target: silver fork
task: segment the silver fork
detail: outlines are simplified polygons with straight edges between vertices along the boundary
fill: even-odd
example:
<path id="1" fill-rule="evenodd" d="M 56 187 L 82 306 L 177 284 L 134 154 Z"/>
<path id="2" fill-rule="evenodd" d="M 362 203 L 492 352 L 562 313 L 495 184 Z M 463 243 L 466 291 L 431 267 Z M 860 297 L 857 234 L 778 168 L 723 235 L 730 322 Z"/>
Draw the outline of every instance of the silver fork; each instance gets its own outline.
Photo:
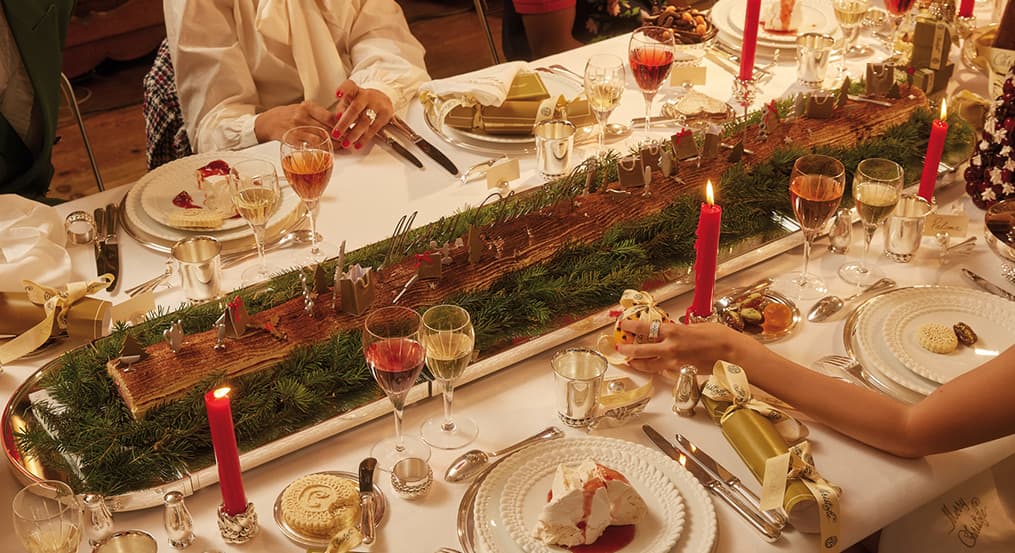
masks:
<path id="1" fill-rule="evenodd" d="M 130 297 L 134 297 L 138 295 L 155 289 L 171 276 L 172 276 L 174 264 L 171 259 L 166 261 L 166 268 L 164 272 L 149 280 L 127 290 L 124 292 Z"/>
<path id="2" fill-rule="evenodd" d="M 831 367 L 838 370 L 849 377 L 852 382 L 892 397 L 898 397 L 897 393 L 887 385 L 863 369 L 862 365 L 856 360 L 850 357 L 838 355 L 829 355 L 816 360 L 814 365 Z"/>

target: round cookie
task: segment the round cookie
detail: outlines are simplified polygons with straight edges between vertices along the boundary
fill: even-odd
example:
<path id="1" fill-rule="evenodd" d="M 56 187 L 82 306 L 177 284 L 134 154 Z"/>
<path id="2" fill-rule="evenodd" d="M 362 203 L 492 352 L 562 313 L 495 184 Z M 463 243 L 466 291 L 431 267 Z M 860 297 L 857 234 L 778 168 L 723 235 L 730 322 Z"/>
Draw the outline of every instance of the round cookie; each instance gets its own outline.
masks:
<path id="1" fill-rule="evenodd" d="M 345 526 L 350 518 L 354 520 L 358 516 L 358 512 L 352 517 L 347 510 L 358 510 L 359 495 L 357 485 L 350 480 L 339 476 L 327 474 L 312 474 L 300 478 L 291 483 L 283 492 L 281 504 L 283 517 L 292 528 L 307 535 L 323 538 L 329 538 L 334 531 L 336 519 L 335 515 L 336 511 L 341 512 L 341 524 Z"/>
<path id="2" fill-rule="evenodd" d="M 953 329 L 945 325 L 936 323 L 928 323 L 921 326 L 918 330 L 918 336 L 919 344 L 925 349 L 931 352 L 941 354 L 947 354 L 953 352 L 958 346 L 958 340 Z"/>

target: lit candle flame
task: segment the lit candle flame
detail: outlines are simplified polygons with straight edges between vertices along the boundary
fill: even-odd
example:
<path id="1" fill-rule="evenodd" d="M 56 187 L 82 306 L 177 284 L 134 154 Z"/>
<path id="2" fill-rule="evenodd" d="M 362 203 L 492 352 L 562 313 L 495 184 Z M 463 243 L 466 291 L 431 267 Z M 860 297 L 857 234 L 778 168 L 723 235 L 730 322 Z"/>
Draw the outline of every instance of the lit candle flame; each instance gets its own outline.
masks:
<path id="1" fill-rule="evenodd" d="M 227 396 L 231 392 L 231 388 L 227 386 L 214 390 L 213 395 L 216 399 L 221 399 Z"/>
<path id="2" fill-rule="evenodd" d="M 947 116 L 947 103 L 946 99 L 942 99 L 941 105 L 940 116 L 940 120 L 942 121 L 946 120 Z"/>
<path id="3" fill-rule="evenodd" d="M 706 186 L 706 200 L 709 205 L 714 205 L 714 196 L 713 185 L 709 179 Z"/>

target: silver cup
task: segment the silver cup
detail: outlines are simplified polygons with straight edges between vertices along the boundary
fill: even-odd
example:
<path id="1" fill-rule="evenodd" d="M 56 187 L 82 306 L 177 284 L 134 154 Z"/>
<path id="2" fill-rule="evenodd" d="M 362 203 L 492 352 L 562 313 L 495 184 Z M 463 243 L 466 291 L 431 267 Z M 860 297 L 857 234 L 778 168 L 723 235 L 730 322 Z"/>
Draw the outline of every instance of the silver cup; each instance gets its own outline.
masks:
<path id="1" fill-rule="evenodd" d="M 924 229 L 925 220 L 934 208 L 932 204 L 920 196 L 909 194 L 902 195 L 885 228 L 885 254 L 891 260 L 900 263 L 909 263 L 919 249 Z"/>
<path id="2" fill-rule="evenodd" d="M 835 41 L 833 37 L 818 33 L 806 33 L 797 37 L 797 80 L 803 85 L 810 88 L 821 88 L 826 76 L 828 63 Z"/>
<path id="3" fill-rule="evenodd" d="M 114 533 L 104 540 L 99 543 L 92 549 L 92 553 L 157 553 L 158 549 L 156 539 L 150 534 L 140 530 L 128 530 Z"/>
<path id="4" fill-rule="evenodd" d="M 570 169 L 576 129 L 575 125 L 566 120 L 558 119 L 552 119 L 539 122 L 533 127 L 533 134 L 535 138 L 537 167 L 541 175 L 545 178 L 557 178 L 567 174 Z"/>
<path id="5" fill-rule="evenodd" d="M 559 418 L 568 426 L 585 429 L 595 421 L 595 415 L 604 375 L 608 365 L 606 358 L 596 351 L 586 348 L 571 348 L 554 353 L 550 362 L 554 371 L 555 393 Z"/>
<path id="6" fill-rule="evenodd" d="M 221 244 L 212 236 L 198 235 L 180 240 L 173 246 L 171 251 L 172 257 L 178 262 L 181 281 L 185 295 L 189 300 L 201 302 L 219 297 L 221 293 Z"/>

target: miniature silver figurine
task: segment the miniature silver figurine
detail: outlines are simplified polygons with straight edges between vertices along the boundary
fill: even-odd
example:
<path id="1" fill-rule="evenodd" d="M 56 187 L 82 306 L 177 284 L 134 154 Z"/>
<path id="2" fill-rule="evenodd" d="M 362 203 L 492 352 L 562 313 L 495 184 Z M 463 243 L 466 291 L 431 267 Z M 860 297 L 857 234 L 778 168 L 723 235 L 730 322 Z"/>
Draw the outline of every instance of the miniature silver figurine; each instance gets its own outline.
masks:
<path id="1" fill-rule="evenodd" d="M 184 502 L 184 495 L 178 491 L 169 491 L 164 497 L 165 508 L 163 521 L 170 545 L 176 549 L 184 549 L 191 545 L 196 538 L 193 528 L 193 519 Z"/>

